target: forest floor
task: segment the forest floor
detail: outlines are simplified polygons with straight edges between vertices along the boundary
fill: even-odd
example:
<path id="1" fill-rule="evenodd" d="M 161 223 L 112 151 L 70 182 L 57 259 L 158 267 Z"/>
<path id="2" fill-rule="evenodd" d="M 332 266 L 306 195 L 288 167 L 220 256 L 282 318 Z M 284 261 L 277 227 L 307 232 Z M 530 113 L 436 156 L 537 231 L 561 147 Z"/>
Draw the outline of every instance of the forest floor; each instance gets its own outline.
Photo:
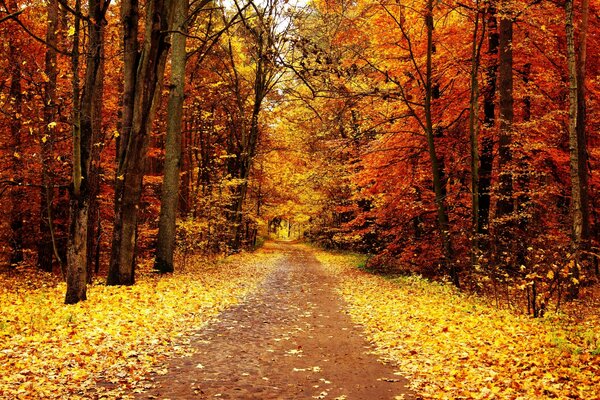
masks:
<path id="1" fill-rule="evenodd" d="M 357 268 L 366 258 L 359 255 L 325 252 L 300 244 L 267 243 L 262 249 L 210 262 L 200 257 L 189 259 L 168 277 L 142 272 L 134 287 L 108 287 L 99 282 L 89 287 L 88 301 L 72 306 L 63 306 L 64 283 L 27 269 L 0 274 L 0 398 L 5 399 L 309 399 L 600 399 L 600 316 L 596 313 L 584 319 L 549 312 L 544 318 L 536 319 L 492 306 L 486 300 L 460 292 L 450 286 L 414 277 L 380 277 Z M 142 265 L 139 271 L 149 271 L 151 267 Z"/>

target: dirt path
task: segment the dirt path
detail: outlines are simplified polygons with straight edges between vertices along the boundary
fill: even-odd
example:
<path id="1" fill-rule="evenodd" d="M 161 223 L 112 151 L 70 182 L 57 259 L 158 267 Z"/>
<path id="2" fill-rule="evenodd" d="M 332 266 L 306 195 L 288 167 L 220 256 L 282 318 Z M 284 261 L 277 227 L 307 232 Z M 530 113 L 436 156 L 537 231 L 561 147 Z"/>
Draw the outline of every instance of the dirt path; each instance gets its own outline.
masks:
<path id="1" fill-rule="evenodd" d="M 405 380 L 395 374 L 392 366 L 381 364 L 370 352 L 371 348 L 361 335 L 360 327 L 355 326 L 343 310 L 343 303 L 335 292 L 335 279 L 327 274 L 307 248 L 299 245 L 272 244 L 273 250 L 283 252 L 285 256 L 258 292 L 241 305 L 227 311 L 216 321 L 191 338 L 196 354 L 191 357 L 170 360 L 168 375 L 152 377 L 157 387 L 138 396 L 139 399 L 363 399 L 371 400 L 400 398 L 415 399 L 414 395 L 405 388 Z"/>

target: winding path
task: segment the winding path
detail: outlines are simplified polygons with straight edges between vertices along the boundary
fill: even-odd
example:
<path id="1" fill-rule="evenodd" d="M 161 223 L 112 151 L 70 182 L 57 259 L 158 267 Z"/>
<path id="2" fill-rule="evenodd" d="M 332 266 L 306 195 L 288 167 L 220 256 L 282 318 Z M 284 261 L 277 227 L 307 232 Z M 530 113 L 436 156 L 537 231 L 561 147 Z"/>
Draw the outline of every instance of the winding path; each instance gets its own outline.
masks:
<path id="1" fill-rule="evenodd" d="M 138 399 L 334 399 L 342 400 L 415 399 L 414 395 L 405 387 L 406 381 L 394 373 L 393 367 L 379 362 L 371 352 L 372 348 L 361 335 L 361 328 L 354 325 L 344 310 L 344 304 L 335 291 L 335 278 L 322 269 L 321 265 L 305 246 L 290 244 L 269 244 L 269 250 L 283 252 L 284 256 L 259 290 L 240 305 L 225 312 L 214 322 L 195 334 L 191 339 L 195 352 L 194 356 L 169 360 L 168 375 L 152 377 L 156 388 L 138 395 Z"/>

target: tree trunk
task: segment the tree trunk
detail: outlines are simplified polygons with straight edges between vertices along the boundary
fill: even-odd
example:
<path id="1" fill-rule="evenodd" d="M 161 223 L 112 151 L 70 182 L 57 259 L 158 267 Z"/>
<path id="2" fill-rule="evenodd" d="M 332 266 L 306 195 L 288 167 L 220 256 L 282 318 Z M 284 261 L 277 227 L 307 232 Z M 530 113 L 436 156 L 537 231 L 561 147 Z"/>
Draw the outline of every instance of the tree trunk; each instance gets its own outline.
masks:
<path id="1" fill-rule="evenodd" d="M 433 0 L 427 0 L 427 13 L 426 17 L 427 39 L 427 55 L 426 62 L 425 105 L 426 133 L 429 154 L 431 162 L 433 182 L 438 221 L 438 225 L 442 241 L 442 248 L 446 266 L 450 276 L 454 284 L 459 287 L 460 283 L 457 269 L 453 261 L 453 250 L 452 246 L 450 228 L 444 192 L 444 186 L 439 158 L 436 153 L 434 135 L 434 131 L 432 117 L 432 66 L 433 44 L 433 31 L 434 27 L 433 14 Z"/>
<path id="2" fill-rule="evenodd" d="M 75 114 L 73 141 L 73 185 L 71 193 L 70 208 L 71 220 L 67 256 L 67 291 L 65 299 L 65 304 L 73 304 L 79 301 L 86 300 L 86 290 L 88 267 L 88 253 L 87 249 L 88 237 L 88 225 L 90 201 L 90 166 L 95 127 L 94 110 L 103 45 L 100 34 L 101 28 L 96 24 L 101 24 L 104 19 L 103 10 L 97 0 L 89 0 L 88 7 L 94 17 L 88 22 L 89 47 L 86 58 L 86 66 L 83 89 L 81 95 L 79 111 Z M 75 37 L 78 41 L 79 31 L 76 25 Z M 75 72 L 78 65 L 78 59 L 73 65 Z"/>
<path id="3" fill-rule="evenodd" d="M 582 219 L 581 236 L 581 244 L 584 250 L 588 250 L 590 245 L 590 220 L 589 187 L 588 155 L 587 146 L 586 121 L 587 112 L 585 83 L 586 79 L 587 41 L 587 36 L 589 16 L 589 0 L 582 0 L 581 10 L 581 23 L 577 40 L 576 58 L 577 66 L 577 122 L 576 126 L 577 136 L 578 170 L 581 202 L 581 215 Z"/>
<path id="4" fill-rule="evenodd" d="M 478 202 L 479 208 L 477 232 L 480 235 L 486 235 L 489 230 L 489 217 L 491 201 L 491 196 L 490 192 L 493 168 L 494 152 L 494 143 L 492 134 L 492 130 L 495 124 L 495 103 L 497 84 L 497 73 L 498 65 L 496 56 L 498 52 L 499 39 L 495 5 L 490 3 L 487 11 L 488 47 L 487 53 L 489 58 L 486 70 L 486 84 L 483 92 L 484 104 L 483 102 L 484 114 L 483 125 L 485 129 L 481 141 L 481 145 L 478 190 Z"/>
<path id="5" fill-rule="evenodd" d="M 58 1 L 50 0 L 47 5 L 47 17 L 48 21 L 46 33 L 46 41 L 48 45 L 45 56 L 45 72 L 47 80 L 44 85 L 44 106 L 43 110 L 44 120 L 44 126 L 42 130 L 42 137 L 40 146 L 41 168 L 40 209 L 39 239 L 37 247 L 37 266 L 40 270 L 51 272 L 54 249 L 52 211 L 54 191 L 51 187 L 50 170 L 50 164 L 52 160 L 52 146 L 56 122 L 55 105 L 57 78 L 58 73 L 57 66 L 57 54 L 53 47 L 57 46 L 58 10 Z"/>
<path id="6" fill-rule="evenodd" d="M 512 16 L 504 11 L 499 23 L 499 56 L 498 79 L 499 111 L 498 181 L 498 189 L 495 218 L 497 245 L 496 255 L 499 260 L 499 264 L 507 268 L 514 268 L 513 229 L 514 224 L 512 219 L 514 208 L 513 195 L 512 144 L 514 112 L 513 107 L 514 102 L 513 97 L 513 25 Z M 508 7 L 506 0 L 501 3 L 504 9 Z"/>
<path id="7" fill-rule="evenodd" d="M 11 74 L 9 94 L 12 114 L 10 124 L 10 133 L 12 140 L 12 173 L 13 185 L 11 189 L 10 224 L 11 231 L 10 238 L 10 245 L 11 249 L 10 260 L 10 266 L 15 267 L 23 261 L 23 220 L 22 209 L 24 196 L 22 186 L 23 180 L 22 178 L 23 168 L 21 144 L 21 131 L 22 125 L 21 120 L 23 100 L 21 81 L 22 75 L 21 66 L 21 62 L 18 58 L 18 50 L 12 35 L 9 44 L 9 50 L 11 66 Z"/>
<path id="8" fill-rule="evenodd" d="M 67 262 L 66 277 L 67 289 L 65 297 L 65 304 L 74 304 L 87 299 L 86 293 L 87 277 L 86 252 L 87 244 L 87 225 L 89 206 L 86 200 L 80 201 L 80 199 L 72 198 L 70 210 L 71 220 L 69 235 L 69 241 L 67 253 Z"/>
<path id="9" fill-rule="evenodd" d="M 174 33 L 172 37 L 171 72 L 171 82 L 168 106 L 168 114 L 165 156 L 164 179 L 162 188 L 160 217 L 156 258 L 154 268 L 162 273 L 174 272 L 173 259 L 175 248 L 176 220 L 178 205 L 181 157 L 181 133 L 183 112 L 186 60 L 186 41 L 188 0 L 176 0 L 173 27 L 183 33 Z"/>
<path id="10" fill-rule="evenodd" d="M 479 202 L 480 194 L 479 185 L 480 181 L 479 166 L 479 126 L 478 122 L 479 116 L 479 90 L 478 77 L 480 62 L 480 53 L 483 37 L 478 41 L 480 20 L 479 1 L 477 1 L 476 6 L 475 25 L 473 31 L 472 47 L 471 58 L 471 73 L 470 80 L 471 84 L 469 110 L 469 129 L 471 156 L 471 179 L 472 201 L 472 227 L 471 260 L 472 267 L 475 267 L 479 262 L 478 228 L 480 219 L 480 211 Z"/>
<path id="11" fill-rule="evenodd" d="M 167 0 L 152 0 L 147 4 L 144 42 L 141 54 L 137 53 L 137 22 L 139 18 L 137 0 L 125 0 L 122 4 L 122 22 L 124 26 L 125 42 L 124 68 L 125 74 L 123 109 L 123 130 L 118 153 L 118 163 L 115 187 L 115 217 L 110 265 L 107 284 L 112 285 L 133 285 L 134 279 L 137 233 L 137 213 L 141 197 L 146 155 L 153 119 L 160 95 L 169 44 L 169 33 L 173 11 L 173 4 Z"/>
<path id="12" fill-rule="evenodd" d="M 115 217 L 113 227 L 112 249 L 111 258 L 107 280 L 107 284 L 133 284 L 133 264 L 121 266 L 119 257 L 122 250 L 120 246 L 123 241 L 123 235 L 128 232 L 123 232 L 123 225 L 122 214 L 130 214 L 137 210 L 123 209 L 127 204 L 123 204 L 124 186 L 124 176 L 121 172 L 129 144 L 129 139 L 132 133 L 132 129 L 136 86 L 136 77 L 138 64 L 139 50 L 138 38 L 139 32 L 139 5 L 138 0 L 126 0 L 121 3 L 121 18 L 123 27 L 124 71 L 124 77 L 122 101 L 121 124 L 122 130 L 117 142 L 117 170 L 115 184 Z"/>
<path id="13" fill-rule="evenodd" d="M 79 74 L 80 56 L 79 52 L 80 38 L 80 19 L 77 14 L 75 18 L 71 64 L 72 72 L 73 108 L 73 161 L 72 184 L 70 195 L 70 223 L 67 253 L 66 281 L 67 286 L 64 304 L 73 304 L 87 299 L 86 292 L 87 279 L 86 274 L 87 269 L 85 264 L 86 232 L 82 226 L 83 222 L 79 217 L 87 217 L 86 208 L 80 211 L 80 207 L 84 205 L 81 194 L 81 186 L 83 182 L 83 176 L 86 172 L 82 158 L 86 155 L 82 153 L 82 145 L 80 103 L 81 92 Z M 77 0 L 75 4 L 75 11 L 79 13 L 81 9 L 81 1 Z"/>
<path id="14" fill-rule="evenodd" d="M 100 216 L 98 200 L 98 195 L 100 191 L 100 158 L 102 139 L 102 115 L 103 111 L 104 77 L 104 24 L 102 19 L 100 21 L 91 25 L 90 30 L 90 47 L 97 47 L 99 62 L 94 93 L 93 93 L 91 114 L 92 136 L 92 141 L 90 157 L 89 182 L 89 209 L 87 223 L 87 256 L 88 282 L 91 283 L 95 271 L 99 269 L 98 261 L 96 256 L 100 250 Z M 103 18 L 102 14 L 105 0 L 89 0 L 89 6 L 94 16 L 94 19 Z"/>
<path id="15" fill-rule="evenodd" d="M 571 192 L 572 232 L 572 249 L 574 260 L 573 266 L 571 270 L 572 278 L 570 283 L 569 298 L 574 300 L 578 295 L 579 262 L 583 230 L 582 196 L 581 189 L 581 179 L 579 167 L 579 148 L 577 127 L 578 119 L 578 93 L 577 64 L 575 46 L 573 0 L 566 0 L 565 4 L 566 14 L 566 25 L 567 59 L 569 82 L 569 97 L 568 122 L 569 144 L 570 160 Z"/>
<path id="16" fill-rule="evenodd" d="M 503 15 L 500 20 L 499 27 L 499 58 L 498 79 L 499 101 L 499 191 L 497 203 L 497 217 L 501 218 L 509 216 L 513 212 L 512 189 L 512 174 L 511 167 L 512 155 L 511 148 L 514 113 L 513 108 L 513 53 L 512 49 L 513 45 L 513 23 L 510 15 Z M 502 3 L 506 7 L 506 0 Z"/>

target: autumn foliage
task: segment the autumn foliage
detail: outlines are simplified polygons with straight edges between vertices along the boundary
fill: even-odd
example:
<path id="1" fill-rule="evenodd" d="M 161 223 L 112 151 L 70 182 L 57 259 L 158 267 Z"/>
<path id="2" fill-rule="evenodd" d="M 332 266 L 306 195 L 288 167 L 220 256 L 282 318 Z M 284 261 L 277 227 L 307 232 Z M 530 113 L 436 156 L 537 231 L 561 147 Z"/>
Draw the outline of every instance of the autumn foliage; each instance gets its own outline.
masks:
<path id="1" fill-rule="evenodd" d="M 600 5 L 588 0 L 533 1 L 517 0 L 438 1 L 428 0 L 377 1 L 315 0 L 300 4 L 283 1 L 88 0 L 0 1 L 0 271 L 4 286 L 31 280 L 38 286 L 66 279 L 66 304 L 87 300 L 87 285 L 106 277 L 109 285 L 134 285 L 138 267 L 153 264 L 161 273 L 199 262 L 197 258 L 231 254 L 260 245 L 263 238 L 303 239 L 327 248 L 357 251 L 368 255 L 367 269 L 397 275 L 418 275 L 445 282 L 536 318 L 563 308 L 566 302 L 593 297 L 598 279 L 600 160 L 598 97 L 600 92 Z M 91 296 L 110 298 L 118 293 L 92 286 Z M 543 323 L 527 323 L 527 328 L 546 335 Z M 352 297 L 349 301 L 360 311 L 368 299 Z M 561 388 L 557 392 L 588 394 L 587 389 Z M 396 286 L 381 285 L 395 303 Z M 2 298 L 10 298 L 24 294 L 3 288 Z M 452 387 L 451 393 L 469 396 L 469 389 Z M 68 337 L 70 322 L 60 321 Z M 355 311 L 361 323 L 374 324 Z M 496 395 L 493 378 L 487 388 Z M 68 319 L 65 309 L 57 318 Z"/>
<path id="2" fill-rule="evenodd" d="M 367 2 L 347 3 L 315 2 L 299 24 L 303 36 L 295 41 L 292 63 L 299 76 L 298 86 L 289 90 L 295 108 L 286 114 L 293 119 L 295 132 L 309 142 L 321 138 L 316 151 L 328 159 L 328 166 L 320 168 L 326 188 L 311 186 L 328 199 L 322 208 L 332 214 L 320 212 L 310 237 L 328 246 L 359 249 L 373 254 L 368 264 L 377 269 L 421 273 L 431 277 L 448 276 L 456 284 L 484 291 L 504 292 L 534 315 L 541 314 L 548 303 L 573 295 L 582 282 L 593 283 L 597 278 L 595 206 L 595 138 L 596 70 L 599 65 L 595 33 L 599 24 L 584 22 L 597 6 L 574 2 L 574 23 L 580 97 L 577 105 L 570 101 L 564 4 L 506 1 L 434 4 L 429 11 L 423 2 Z M 573 229 L 573 172 L 583 191 L 583 228 Z M 577 126 L 581 150 L 570 150 L 569 105 L 579 108 Z M 573 171 L 572 155 L 580 160 Z"/>

